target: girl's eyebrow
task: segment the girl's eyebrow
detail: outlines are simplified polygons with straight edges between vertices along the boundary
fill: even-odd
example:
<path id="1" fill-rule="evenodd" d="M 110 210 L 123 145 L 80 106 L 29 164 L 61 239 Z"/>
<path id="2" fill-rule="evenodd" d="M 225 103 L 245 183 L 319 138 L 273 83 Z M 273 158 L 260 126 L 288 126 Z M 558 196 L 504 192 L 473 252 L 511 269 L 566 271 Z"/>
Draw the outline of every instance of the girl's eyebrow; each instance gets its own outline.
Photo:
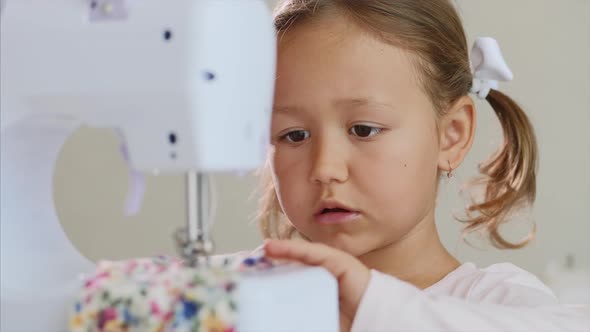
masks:
<path id="1" fill-rule="evenodd" d="M 273 112 L 282 113 L 286 113 L 299 112 L 304 111 L 304 108 L 299 106 L 273 106 Z"/>
<path id="2" fill-rule="evenodd" d="M 370 97 L 358 97 L 356 98 L 342 98 L 334 100 L 333 105 L 339 108 L 355 108 L 364 107 L 380 109 L 394 109 L 394 106 L 390 104 L 382 102 Z"/>
<path id="3" fill-rule="evenodd" d="M 381 102 L 373 98 L 367 97 L 359 97 L 355 98 L 343 98 L 335 99 L 332 103 L 334 107 L 339 108 L 356 108 L 365 107 L 379 109 L 390 110 L 396 108 L 392 105 L 387 103 Z M 300 112 L 305 111 L 305 107 L 293 105 L 291 106 L 274 106 L 273 109 L 274 112 L 283 113 Z"/>

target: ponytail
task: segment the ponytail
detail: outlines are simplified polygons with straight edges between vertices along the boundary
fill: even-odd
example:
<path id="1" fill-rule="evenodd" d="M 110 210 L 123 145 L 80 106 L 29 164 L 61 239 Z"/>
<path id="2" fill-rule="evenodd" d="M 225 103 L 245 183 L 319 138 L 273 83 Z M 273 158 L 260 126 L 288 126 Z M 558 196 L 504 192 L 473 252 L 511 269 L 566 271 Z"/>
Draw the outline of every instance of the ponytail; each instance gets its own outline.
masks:
<path id="1" fill-rule="evenodd" d="M 483 202 L 473 204 L 467 208 L 467 226 L 464 231 L 468 232 L 483 228 L 487 230 L 491 242 L 495 247 L 503 249 L 515 249 L 522 248 L 532 240 L 536 229 L 534 225 L 528 236 L 519 242 L 513 243 L 503 238 L 499 231 L 499 227 L 512 212 L 524 206 L 531 205 L 535 201 L 536 187 L 536 178 L 538 157 L 537 144 L 533 128 L 527 116 L 517 103 L 504 94 L 496 90 L 491 90 L 486 98 L 498 117 L 503 129 L 504 142 L 500 149 L 478 168 L 482 175 L 474 182 L 485 186 Z"/>

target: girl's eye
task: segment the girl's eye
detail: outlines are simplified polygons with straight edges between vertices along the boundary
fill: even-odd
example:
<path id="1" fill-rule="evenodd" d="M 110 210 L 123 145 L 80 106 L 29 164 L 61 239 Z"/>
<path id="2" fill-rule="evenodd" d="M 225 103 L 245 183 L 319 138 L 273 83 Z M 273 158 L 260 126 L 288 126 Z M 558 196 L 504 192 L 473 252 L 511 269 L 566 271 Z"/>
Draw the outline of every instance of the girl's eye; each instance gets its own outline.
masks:
<path id="1" fill-rule="evenodd" d="M 304 130 L 293 130 L 281 136 L 280 139 L 281 141 L 286 140 L 291 143 L 297 143 L 301 142 L 306 139 L 310 136 L 309 132 Z"/>
<path id="2" fill-rule="evenodd" d="M 374 127 L 366 125 L 355 125 L 350 128 L 349 132 L 353 135 L 357 136 L 361 138 L 369 138 L 373 137 L 377 135 L 383 131 L 383 128 Z"/>

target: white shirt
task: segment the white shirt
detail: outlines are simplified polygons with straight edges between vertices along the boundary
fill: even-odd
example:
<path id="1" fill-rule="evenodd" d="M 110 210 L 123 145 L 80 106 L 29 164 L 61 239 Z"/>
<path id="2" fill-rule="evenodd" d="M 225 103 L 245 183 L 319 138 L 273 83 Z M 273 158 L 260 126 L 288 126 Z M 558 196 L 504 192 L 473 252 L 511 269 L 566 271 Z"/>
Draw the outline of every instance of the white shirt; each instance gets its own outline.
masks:
<path id="1" fill-rule="evenodd" d="M 492 265 L 481 270 L 471 263 L 464 263 L 431 287 L 421 290 L 408 283 L 391 276 L 372 270 L 369 284 L 360 304 L 351 328 L 351 332 L 410 331 L 532 331 L 536 332 L 549 331 L 590 331 L 590 318 L 588 314 L 560 304 L 552 292 L 534 275 L 511 264 L 505 263 Z"/>

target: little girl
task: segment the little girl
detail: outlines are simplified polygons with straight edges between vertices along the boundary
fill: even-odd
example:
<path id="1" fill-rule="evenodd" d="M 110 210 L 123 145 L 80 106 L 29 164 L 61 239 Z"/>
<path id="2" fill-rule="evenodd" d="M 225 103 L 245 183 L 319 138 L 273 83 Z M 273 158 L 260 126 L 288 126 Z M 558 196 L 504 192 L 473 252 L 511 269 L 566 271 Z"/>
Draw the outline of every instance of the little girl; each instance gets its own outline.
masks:
<path id="1" fill-rule="evenodd" d="M 434 214 L 438 181 L 442 175 L 449 176 L 462 162 L 474 141 L 476 111 L 470 92 L 490 103 L 503 126 L 505 142 L 497 154 L 481 165 L 483 196 L 468 208 L 467 230 L 486 229 L 492 244 L 500 248 L 521 248 L 527 241 L 512 243 L 504 239 L 497 229 L 511 211 L 534 201 L 537 151 L 533 129 L 523 110 L 511 99 L 496 89 L 495 80 L 511 80 L 511 73 L 504 63 L 494 39 L 479 39 L 470 58 L 462 23 L 450 0 L 285 0 L 278 7 L 275 18 L 279 46 L 275 104 L 272 119 L 272 146 L 266 174 L 267 187 L 260 222 L 267 241 L 263 249 L 269 258 L 287 259 L 326 267 L 339 281 L 341 322 L 342 330 L 363 331 L 570 331 L 590 330 L 589 318 L 560 304 L 550 290 L 531 274 L 511 264 L 497 264 L 481 269 L 470 263 L 460 263 L 442 245 L 435 226 Z"/>

